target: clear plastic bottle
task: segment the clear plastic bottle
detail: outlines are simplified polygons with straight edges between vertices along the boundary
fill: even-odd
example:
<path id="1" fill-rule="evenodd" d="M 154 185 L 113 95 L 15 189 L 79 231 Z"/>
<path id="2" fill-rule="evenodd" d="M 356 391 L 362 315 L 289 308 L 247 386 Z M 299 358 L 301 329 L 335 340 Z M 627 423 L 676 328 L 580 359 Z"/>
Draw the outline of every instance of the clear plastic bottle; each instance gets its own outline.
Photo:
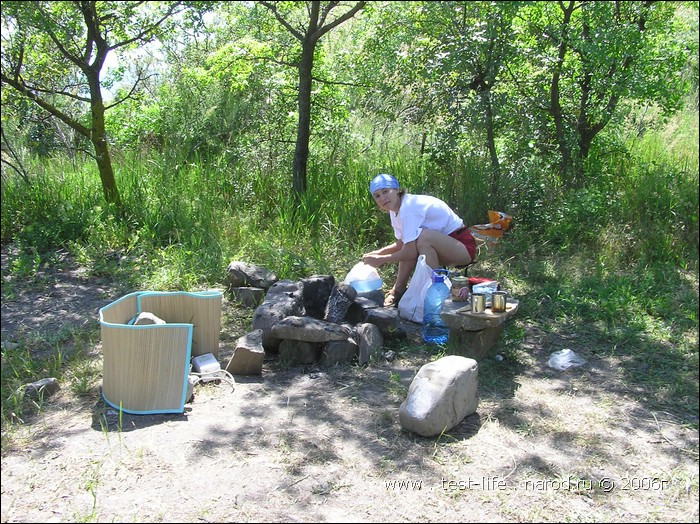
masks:
<path id="1" fill-rule="evenodd" d="M 450 290 L 444 281 L 445 277 L 443 274 L 433 271 L 432 280 L 434 281 L 428 289 L 425 297 L 422 333 L 424 341 L 437 344 L 444 344 L 448 341 L 449 329 L 441 316 L 444 300 L 450 296 Z"/>

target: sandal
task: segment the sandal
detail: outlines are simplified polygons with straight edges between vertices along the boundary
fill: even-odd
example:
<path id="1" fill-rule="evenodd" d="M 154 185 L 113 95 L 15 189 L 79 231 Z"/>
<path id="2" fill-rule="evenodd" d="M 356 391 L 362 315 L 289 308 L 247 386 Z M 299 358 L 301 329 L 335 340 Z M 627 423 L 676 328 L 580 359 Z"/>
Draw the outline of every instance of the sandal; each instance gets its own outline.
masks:
<path id="1" fill-rule="evenodd" d="M 386 295 L 384 303 L 384 307 L 397 307 L 402 297 L 405 293 L 405 291 L 397 293 L 391 291 Z"/>

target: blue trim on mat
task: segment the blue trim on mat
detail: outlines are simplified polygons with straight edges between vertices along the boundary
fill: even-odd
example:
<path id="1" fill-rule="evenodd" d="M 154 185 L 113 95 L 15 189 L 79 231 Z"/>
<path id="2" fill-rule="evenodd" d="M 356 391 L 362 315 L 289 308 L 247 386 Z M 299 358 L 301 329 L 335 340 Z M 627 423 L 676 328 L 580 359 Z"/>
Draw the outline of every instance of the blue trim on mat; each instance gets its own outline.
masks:
<path id="1" fill-rule="evenodd" d="M 189 372 L 189 363 L 191 359 L 193 332 L 194 325 L 189 323 L 171 323 L 156 325 L 145 325 L 137 326 L 133 325 L 133 319 L 141 313 L 141 300 L 143 296 L 191 295 L 200 298 L 221 298 L 223 294 L 219 291 L 186 292 L 182 291 L 171 292 L 151 291 L 140 291 L 130 293 L 105 306 L 99 310 L 99 317 L 100 323 L 114 328 L 135 329 L 161 329 L 165 326 L 176 327 L 187 327 L 189 332 L 186 352 L 185 369 L 183 380 L 182 396 L 179 408 L 151 410 L 142 411 L 126 409 L 121 406 L 114 403 L 107 399 L 103 391 L 101 396 L 107 404 L 116 409 L 127 413 L 136 414 L 183 413 L 186 400 Z M 136 296 L 136 313 L 128 324 L 107 322 L 104 319 L 103 311 L 132 296 Z"/>

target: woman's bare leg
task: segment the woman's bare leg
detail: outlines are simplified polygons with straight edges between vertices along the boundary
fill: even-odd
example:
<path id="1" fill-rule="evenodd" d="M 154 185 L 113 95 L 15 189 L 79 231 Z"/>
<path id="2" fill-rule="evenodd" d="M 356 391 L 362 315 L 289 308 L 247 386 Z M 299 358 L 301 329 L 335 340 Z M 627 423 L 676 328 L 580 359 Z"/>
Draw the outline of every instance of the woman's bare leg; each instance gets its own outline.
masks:
<path id="1" fill-rule="evenodd" d="M 423 229 L 418 239 L 416 244 L 419 255 L 425 255 L 427 264 L 434 269 L 441 265 L 450 266 L 458 266 L 470 264 L 472 260 L 465 245 L 454 238 L 433 230 Z"/>

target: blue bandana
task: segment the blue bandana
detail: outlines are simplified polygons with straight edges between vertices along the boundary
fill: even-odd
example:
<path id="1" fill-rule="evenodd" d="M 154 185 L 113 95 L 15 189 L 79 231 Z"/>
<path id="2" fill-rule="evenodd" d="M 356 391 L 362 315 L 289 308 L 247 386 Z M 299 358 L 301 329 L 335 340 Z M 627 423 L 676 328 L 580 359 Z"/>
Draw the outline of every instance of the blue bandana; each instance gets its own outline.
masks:
<path id="1" fill-rule="evenodd" d="M 400 185 L 398 180 L 390 174 L 380 174 L 375 176 L 370 183 L 370 193 L 373 194 L 379 189 L 392 188 L 399 189 Z"/>

